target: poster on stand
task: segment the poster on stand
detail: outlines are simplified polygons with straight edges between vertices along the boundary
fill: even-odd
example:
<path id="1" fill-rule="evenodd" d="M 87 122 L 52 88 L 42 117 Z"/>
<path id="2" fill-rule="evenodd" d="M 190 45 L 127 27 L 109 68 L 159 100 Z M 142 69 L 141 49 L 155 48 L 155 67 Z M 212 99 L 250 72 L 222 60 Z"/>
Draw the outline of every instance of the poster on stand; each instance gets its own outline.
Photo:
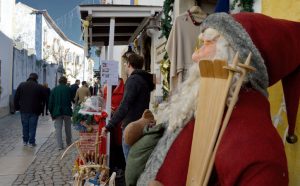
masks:
<path id="1" fill-rule="evenodd" d="M 106 84 L 111 85 L 118 85 L 118 79 L 119 63 L 120 62 L 111 60 L 112 61 L 102 61 L 101 68 L 101 83 L 102 85 Z"/>

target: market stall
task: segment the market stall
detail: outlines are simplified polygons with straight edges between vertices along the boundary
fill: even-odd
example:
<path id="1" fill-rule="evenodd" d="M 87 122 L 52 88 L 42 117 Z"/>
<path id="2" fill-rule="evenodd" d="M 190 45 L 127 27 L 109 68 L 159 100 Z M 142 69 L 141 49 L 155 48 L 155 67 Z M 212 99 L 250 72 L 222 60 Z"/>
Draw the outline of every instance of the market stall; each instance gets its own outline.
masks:
<path id="1" fill-rule="evenodd" d="M 62 159 L 69 149 L 75 146 L 78 152 L 78 156 L 74 162 L 73 171 L 75 180 L 74 185 L 82 185 L 85 183 L 96 185 L 105 185 L 110 181 L 109 173 L 109 169 L 107 161 L 107 154 L 106 137 L 100 135 L 102 129 L 105 125 L 105 119 L 107 118 L 107 114 L 104 109 L 104 102 L 102 97 L 98 96 L 93 96 L 86 99 L 81 105 L 77 105 L 74 109 L 72 120 L 74 128 L 79 132 L 79 140 L 70 145 L 63 154 Z M 114 178 L 110 179 L 113 181 Z"/>

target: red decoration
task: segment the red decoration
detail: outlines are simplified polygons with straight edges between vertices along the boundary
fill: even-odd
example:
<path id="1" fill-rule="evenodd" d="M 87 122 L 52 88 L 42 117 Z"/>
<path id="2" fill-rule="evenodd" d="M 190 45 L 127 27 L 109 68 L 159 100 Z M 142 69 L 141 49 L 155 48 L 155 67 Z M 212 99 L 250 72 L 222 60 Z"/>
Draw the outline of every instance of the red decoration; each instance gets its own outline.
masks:
<path id="1" fill-rule="evenodd" d="M 107 119 L 108 114 L 106 112 L 102 111 L 101 115 L 94 115 L 94 119 L 98 124 L 98 133 L 101 134 L 102 128 L 105 127 L 106 123 L 105 122 L 106 117 Z M 105 154 L 107 153 L 106 146 L 106 137 L 102 136 L 100 136 L 99 143 L 99 157 L 101 154 Z M 97 137 L 99 137 L 98 135 Z"/>

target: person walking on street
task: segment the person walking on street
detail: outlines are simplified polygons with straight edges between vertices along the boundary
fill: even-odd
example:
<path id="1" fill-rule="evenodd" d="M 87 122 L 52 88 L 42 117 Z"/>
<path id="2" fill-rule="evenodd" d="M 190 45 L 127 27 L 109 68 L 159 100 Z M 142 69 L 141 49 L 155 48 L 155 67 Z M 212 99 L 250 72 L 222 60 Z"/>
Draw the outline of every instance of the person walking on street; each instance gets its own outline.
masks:
<path id="1" fill-rule="evenodd" d="M 67 78 L 63 76 L 59 78 L 59 85 L 54 88 L 51 92 L 49 102 L 49 110 L 51 114 L 51 116 L 54 121 L 55 130 L 58 147 L 59 150 L 61 150 L 65 147 L 63 145 L 62 134 L 62 130 L 63 122 L 65 127 L 66 141 L 67 146 L 69 146 L 72 142 L 71 122 L 72 110 L 71 106 L 72 107 L 71 103 L 72 99 L 71 94 L 71 88 L 66 85 L 67 83 Z"/>
<path id="2" fill-rule="evenodd" d="M 74 100 L 75 100 L 75 104 L 80 104 L 87 98 L 85 97 L 90 97 L 91 95 L 90 91 L 88 87 L 88 85 L 86 81 L 82 81 L 82 86 L 77 90 Z"/>
<path id="3" fill-rule="evenodd" d="M 74 84 L 73 84 L 70 86 L 71 90 L 72 102 L 75 103 L 74 100 L 77 90 L 78 89 L 80 84 L 80 80 L 77 79 Z"/>
<path id="4" fill-rule="evenodd" d="M 48 110 L 49 100 L 50 92 L 51 92 L 50 88 L 49 88 L 47 83 L 44 83 L 43 85 L 44 89 L 45 101 L 43 104 L 43 109 L 42 116 L 44 116 L 44 114 L 48 115 L 49 108 Z"/>
<path id="5" fill-rule="evenodd" d="M 93 95 L 96 96 L 98 95 L 99 87 L 99 83 L 100 79 L 98 78 L 97 78 L 94 83 L 93 91 Z"/>
<path id="6" fill-rule="evenodd" d="M 23 131 L 23 142 L 24 146 L 28 146 L 28 142 L 30 147 L 35 147 L 36 145 L 36 130 L 38 122 L 39 115 L 42 113 L 43 103 L 45 100 L 44 89 L 41 84 L 40 86 L 38 83 L 38 75 L 35 73 L 31 73 L 28 78 L 26 82 L 22 82 L 18 87 L 14 98 L 14 103 L 15 109 L 20 111 L 21 115 L 21 119 Z"/>
<path id="7" fill-rule="evenodd" d="M 90 95 L 93 96 L 94 95 L 93 92 L 94 88 L 91 84 L 89 87 Z"/>
<path id="8" fill-rule="evenodd" d="M 142 115 L 145 109 L 149 108 L 150 97 L 150 93 L 154 88 L 155 86 L 153 82 L 153 76 L 147 72 L 143 70 L 141 70 L 143 66 L 144 61 L 143 57 L 140 56 L 133 52 L 126 52 L 123 56 L 125 60 L 125 69 L 128 76 L 129 76 L 125 84 L 124 95 L 121 102 L 119 107 L 114 113 L 112 117 L 106 126 L 102 128 L 102 135 L 106 135 L 107 131 L 112 131 L 113 128 L 117 126 L 118 123 L 122 122 L 122 127 L 123 131 L 128 124 L 139 119 Z M 124 156 L 126 161 L 130 149 L 129 145 L 124 143 L 124 132 L 123 135 L 123 139 L 122 144 Z"/>

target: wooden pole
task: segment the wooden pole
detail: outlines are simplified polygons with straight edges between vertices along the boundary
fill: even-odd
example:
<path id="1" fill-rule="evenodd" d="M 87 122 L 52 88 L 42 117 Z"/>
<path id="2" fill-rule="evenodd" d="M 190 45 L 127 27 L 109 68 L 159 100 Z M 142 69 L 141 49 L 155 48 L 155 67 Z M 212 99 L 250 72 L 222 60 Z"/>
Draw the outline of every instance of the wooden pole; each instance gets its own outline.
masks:
<path id="1" fill-rule="evenodd" d="M 219 133 L 216 144 L 213 150 L 213 153 L 210 159 L 208 167 L 204 181 L 204 185 L 207 185 L 211 174 L 215 159 L 216 153 L 217 150 L 223 135 L 225 130 L 227 126 L 232 113 L 234 107 L 237 101 L 238 97 L 238 95 L 242 86 L 242 85 L 247 73 L 247 70 L 254 69 L 249 66 L 251 59 L 252 54 L 250 53 L 248 56 L 244 65 L 237 64 L 237 66 L 241 67 L 241 75 L 239 79 L 235 88 L 233 96 L 230 103 L 221 127 L 220 133 Z"/>
<path id="2" fill-rule="evenodd" d="M 115 19 L 116 18 L 112 17 L 110 19 L 110 26 L 109 43 L 108 58 L 109 60 L 113 60 L 114 46 L 115 27 Z M 107 98 L 106 107 L 106 111 L 108 115 L 107 119 L 106 121 L 108 122 L 110 118 L 111 114 L 111 105 L 112 89 L 112 85 L 107 84 Z M 108 158 L 109 158 L 110 152 L 110 133 L 107 134 L 106 146 Z M 108 161 L 109 163 L 109 160 Z"/>
<path id="3" fill-rule="evenodd" d="M 96 164 L 97 160 L 97 156 L 99 153 L 99 127 L 98 130 L 96 134 L 95 145 L 95 154 L 94 161 Z"/>

